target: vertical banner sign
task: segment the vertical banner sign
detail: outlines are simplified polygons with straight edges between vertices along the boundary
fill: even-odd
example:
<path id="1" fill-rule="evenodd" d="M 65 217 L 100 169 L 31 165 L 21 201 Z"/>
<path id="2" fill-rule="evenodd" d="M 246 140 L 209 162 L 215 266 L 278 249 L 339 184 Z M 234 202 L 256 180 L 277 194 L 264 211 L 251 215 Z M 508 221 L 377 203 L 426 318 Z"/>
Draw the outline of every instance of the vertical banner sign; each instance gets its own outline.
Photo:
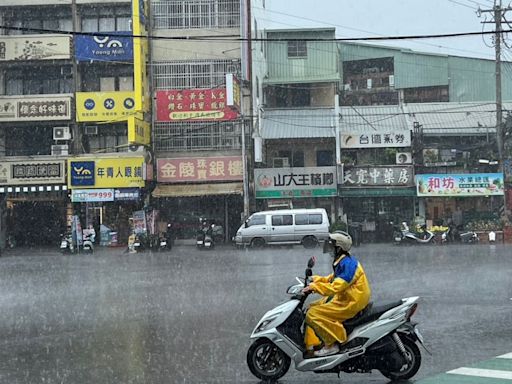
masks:
<path id="1" fill-rule="evenodd" d="M 138 111 L 149 112 L 150 106 L 149 88 L 146 69 L 148 46 L 147 32 L 145 26 L 145 9 L 146 9 L 144 0 L 132 0 L 132 17 L 133 33 L 134 37 L 133 41 L 134 75 L 135 109 Z"/>
<path id="2" fill-rule="evenodd" d="M 128 144 L 149 145 L 151 138 L 150 131 L 150 123 L 146 122 L 135 117 L 130 117 L 128 120 Z"/>

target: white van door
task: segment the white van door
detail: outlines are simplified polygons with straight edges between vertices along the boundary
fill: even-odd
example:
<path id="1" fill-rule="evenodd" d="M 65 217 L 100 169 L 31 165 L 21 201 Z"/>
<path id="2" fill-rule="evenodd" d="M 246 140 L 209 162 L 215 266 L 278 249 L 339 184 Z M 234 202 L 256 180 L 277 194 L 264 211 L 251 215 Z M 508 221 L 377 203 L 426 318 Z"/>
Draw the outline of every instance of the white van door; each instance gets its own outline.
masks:
<path id="1" fill-rule="evenodd" d="M 246 227 L 242 232 L 242 241 L 246 244 L 250 244 L 254 238 L 263 238 L 267 243 L 269 238 L 270 227 L 269 222 L 270 218 L 268 215 L 262 214 L 261 215 L 255 214 L 248 219 L 246 223 Z"/>
<path id="2" fill-rule="evenodd" d="M 294 237 L 293 214 L 271 214 L 271 225 L 270 238 L 269 242 L 277 242 L 275 243 L 284 242 L 294 242 Z"/>

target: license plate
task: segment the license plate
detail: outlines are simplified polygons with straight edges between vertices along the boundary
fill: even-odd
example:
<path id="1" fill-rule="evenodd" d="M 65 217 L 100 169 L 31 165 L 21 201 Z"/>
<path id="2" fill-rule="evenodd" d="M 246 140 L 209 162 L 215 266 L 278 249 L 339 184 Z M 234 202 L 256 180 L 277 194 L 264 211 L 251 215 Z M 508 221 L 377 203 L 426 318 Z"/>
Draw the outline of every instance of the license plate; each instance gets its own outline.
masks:
<path id="1" fill-rule="evenodd" d="M 205 244 L 206 247 L 210 247 L 211 243 L 207 242 Z"/>
<path id="2" fill-rule="evenodd" d="M 61 242 L 61 246 L 59 247 L 63 248 L 67 248 L 67 242 Z"/>
<path id="3" fill-rule="evenodd" d="M 415 335 L 417 336 L 419 340 L 422 344 L 424 343 L 424 339 L 422 335 L 417 327 L 415 327 L 414 330 Z"/>
<path id="4" fill-rule="evenodd" d="M 401 241 L 401 238 L 399 237 L 395 237 L 395 241 L 398 241 L 396 242 Z"/>
<path id="5" fill-rule="evenodd" d="M 202 245 L 203 243 L 203 241 L 197 241 L 197 244 Z"/>
<path id="6" fill-rule="evenodd" d="M 134 243 L 134 246 L 138 247 L 139 245 L 140 247 L 140 243 Z"/>
<path id="7" fill-rule="evenodd" d="M 166 246 L 166 242 L 162 242 L 161 241 L 160 246 Z"/>

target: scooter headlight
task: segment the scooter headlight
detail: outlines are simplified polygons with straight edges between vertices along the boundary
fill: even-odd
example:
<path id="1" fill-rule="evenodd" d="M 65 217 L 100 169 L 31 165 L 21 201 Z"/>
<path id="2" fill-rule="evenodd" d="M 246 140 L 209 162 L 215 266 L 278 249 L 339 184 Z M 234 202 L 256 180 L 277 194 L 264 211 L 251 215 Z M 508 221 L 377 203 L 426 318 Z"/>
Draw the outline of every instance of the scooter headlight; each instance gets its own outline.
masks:
<path id="1" fill-rule="evenodd" d="M 278 318 L 281 313 L 278 313 L 264 320 L 259 324 L 255 330 L 255 333 L 258 333 L 263 331 L 267 329 L 270 324 L 276 319 Z"/>

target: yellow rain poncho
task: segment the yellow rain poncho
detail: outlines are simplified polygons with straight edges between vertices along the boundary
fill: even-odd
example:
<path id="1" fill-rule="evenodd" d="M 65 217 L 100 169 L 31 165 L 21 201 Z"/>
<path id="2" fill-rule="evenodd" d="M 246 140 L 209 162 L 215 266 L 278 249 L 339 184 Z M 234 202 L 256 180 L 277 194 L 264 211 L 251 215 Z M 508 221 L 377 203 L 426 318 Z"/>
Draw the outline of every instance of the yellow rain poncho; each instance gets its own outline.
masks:
<path id="1" fill-rule="evenodd" d="M 334 272 L 328 276 L 313 276 L 313 281 L 310 285 L 311 290 L 325 297 L 311 304 L 306 315 L 306 328 L 305 341 L 307 350 L 319 344 L 331 345 L 336 342 L 342 343 L 348 338 L 342 322 L 353 317 L 368 305 L 370 298 L 371 290 L 364 271 L 361 265 L 354 257 L 344 254 L 333 263 Z"/>

